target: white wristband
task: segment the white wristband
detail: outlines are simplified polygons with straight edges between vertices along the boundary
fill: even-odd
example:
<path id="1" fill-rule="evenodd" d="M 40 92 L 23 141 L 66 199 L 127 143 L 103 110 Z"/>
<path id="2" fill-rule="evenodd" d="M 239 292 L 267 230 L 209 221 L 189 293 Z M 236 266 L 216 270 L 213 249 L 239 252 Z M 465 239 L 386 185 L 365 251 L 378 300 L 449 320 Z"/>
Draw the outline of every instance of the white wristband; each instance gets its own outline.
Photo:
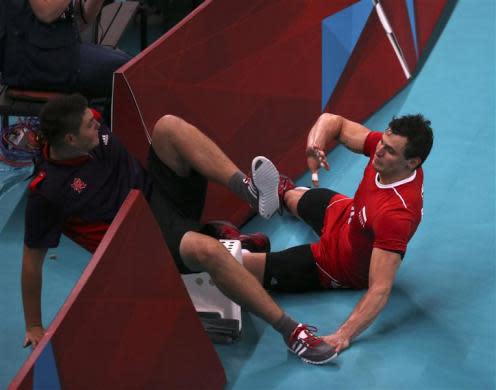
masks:
<path id="1" fill-rule="evenodd" d="M 319 173 L 315 172 L 313 174 L 312 172 L 311 178 L 313 182 L 318 182 L 318 174 Z"/>

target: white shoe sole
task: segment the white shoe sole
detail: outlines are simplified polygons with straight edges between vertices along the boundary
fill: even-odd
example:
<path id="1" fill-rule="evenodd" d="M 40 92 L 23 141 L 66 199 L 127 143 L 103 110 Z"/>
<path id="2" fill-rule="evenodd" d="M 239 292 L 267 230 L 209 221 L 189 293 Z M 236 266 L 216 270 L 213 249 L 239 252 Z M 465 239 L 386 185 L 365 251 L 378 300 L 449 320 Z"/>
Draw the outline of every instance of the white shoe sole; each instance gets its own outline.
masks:
<path id="1" fill-rule="evenodd" d="M 321 365 L 325 364 L 329 362 L 338 356 L 338 355 L 336 352 L 335 354 L 328 358 L 328 359 L 321 361 L 315 361 L 309 360 L 300 356 L 299 356 L 301 360 L 305 362 L 305 363 L 317 365 Z"/>
<path id="2" fill-rule="evenodd" d="M 294 354 L 304 362 L 310 364 L 318 365 L 322 365 L 327 363 L 332 360 L 338 356 L 338 353 L 335 352 L 333 355 L 326 359 L 321 361 L 316 361 L 310 360 L 299 355 L 293 350 L 292 349 L 288 347 L 288 350 L 292 353 Z"/>
<path id="3" fill-rule="evenodd" d="M 252 174 L 253 182 L 259 192 L 258 205 L 258 212 L 263 218 L 268 219 L 279 209 L 278 187 L 279 183 L 279 173 L 277 169 L 271 161 L 265 157 L 261 156 L 256 156 L 252 162 Z"/>

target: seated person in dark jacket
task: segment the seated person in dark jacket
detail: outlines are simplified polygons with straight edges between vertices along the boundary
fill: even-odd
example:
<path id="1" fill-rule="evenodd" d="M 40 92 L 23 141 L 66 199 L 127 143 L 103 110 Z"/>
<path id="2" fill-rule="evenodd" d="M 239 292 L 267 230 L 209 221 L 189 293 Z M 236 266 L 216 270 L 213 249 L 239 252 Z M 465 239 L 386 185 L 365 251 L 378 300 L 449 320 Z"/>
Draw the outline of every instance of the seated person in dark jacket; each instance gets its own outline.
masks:
<path id="1" fill-rule="evenodd" d="M 132 58 L 126 53 L 89 43 L 81 43 L 79 32 L 95 21 L 104 0 L 2 0 L 4 24 L 3 53 L 0 66 L 3 84 L 20 88 L 65 91 L 78 91 L 90 98 L 111 96 L 113 72 Z"/>

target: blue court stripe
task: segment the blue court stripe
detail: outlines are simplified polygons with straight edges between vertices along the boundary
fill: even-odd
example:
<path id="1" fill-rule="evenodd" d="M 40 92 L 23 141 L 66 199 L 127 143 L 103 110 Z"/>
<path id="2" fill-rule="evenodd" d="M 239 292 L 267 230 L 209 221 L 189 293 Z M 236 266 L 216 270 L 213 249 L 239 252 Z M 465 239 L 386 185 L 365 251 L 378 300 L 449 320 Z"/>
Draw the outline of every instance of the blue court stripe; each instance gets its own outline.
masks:
<path id="1" fill-rule="evenodd" d="M 51 342 L 49 342 L 44 349 L 36 361 L 34 368 L 33 390 L 44 390 L 48 389 L 53 390 L 59 390 L 61 389 L 57 366 L 56 363 Z"/>

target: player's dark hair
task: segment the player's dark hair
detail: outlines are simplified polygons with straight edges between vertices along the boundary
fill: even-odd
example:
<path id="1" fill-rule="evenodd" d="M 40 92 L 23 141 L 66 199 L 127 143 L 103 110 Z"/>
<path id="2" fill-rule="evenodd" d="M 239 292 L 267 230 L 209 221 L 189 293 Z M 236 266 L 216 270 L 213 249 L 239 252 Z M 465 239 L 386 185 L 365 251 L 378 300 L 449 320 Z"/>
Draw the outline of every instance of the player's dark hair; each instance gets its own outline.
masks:
<path id="1" fill-rule="evenodd" d="M 407 139 L 404 155 L 406 159 L 418 157 L 422 160 L 419 166 L 425 161 L 429 154 L 433 144 L 433 132 L 430 126 L 431 122 L 425 118 L 420 113 L 415 115 L 407 115 L 397 118 L 393 117 L 392 121 L 388 124 L 393 134 L 394 134 L 406 137 Z"/>
<path id="2" fill-rule="evenodd" d="M 77 135 L 79 131 L 85 111 L 88 106 L 88 102 L 86 98 L 79 94 L 73 94 L 55 98 L 46 103 L 40 114 L 40 127 L 43 138 L 49 145 L 60 145 L 65 135 L 69 133 Z"/>

